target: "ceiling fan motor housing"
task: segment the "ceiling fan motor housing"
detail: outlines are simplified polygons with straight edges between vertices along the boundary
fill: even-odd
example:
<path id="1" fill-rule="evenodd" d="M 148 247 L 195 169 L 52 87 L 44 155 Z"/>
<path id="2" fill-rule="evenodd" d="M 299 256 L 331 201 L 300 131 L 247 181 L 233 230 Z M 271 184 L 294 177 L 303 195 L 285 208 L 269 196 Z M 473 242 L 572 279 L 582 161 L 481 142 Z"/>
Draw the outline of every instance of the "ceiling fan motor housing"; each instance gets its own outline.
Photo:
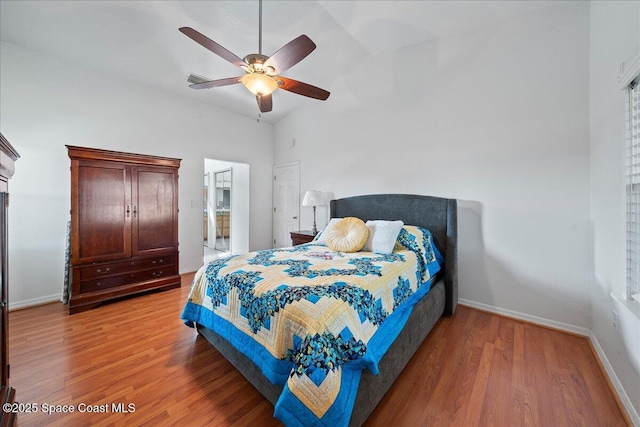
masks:
<path id="1" fill-rule="evenodd" d="M 248 54 L 242 59 L 248 66 L 242 68 L 246 70 L 244 71 L 250 72 L 263 73 L 271 75 L 275 75 L 275 69 L 271 66 L 264 67 L 265 62 L 269 59 L 269 57 L 261 54 Z"/>

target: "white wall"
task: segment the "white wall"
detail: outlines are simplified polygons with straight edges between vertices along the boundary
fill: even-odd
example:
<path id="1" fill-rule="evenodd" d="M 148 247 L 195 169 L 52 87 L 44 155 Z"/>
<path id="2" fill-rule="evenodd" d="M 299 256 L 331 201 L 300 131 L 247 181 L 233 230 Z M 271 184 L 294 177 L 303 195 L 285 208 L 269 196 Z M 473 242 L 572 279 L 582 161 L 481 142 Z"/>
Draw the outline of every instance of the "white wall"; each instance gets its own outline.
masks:
<path id="1" fill-rule="evenodd" d="M 232 179 L 233 179 L 231 196 L 232 204 L 231 233 L 234 233 L 236 237 L 232 236 L 232 241 L 234 244 L 231 249 L 233 254 L 241 254 L 249 252 L 249 244 L 250 240 L 249 231 L 249 227 L 245 226 L 249 223 L 250 213 L 250 166 L 247 164 L 234 163 Z M 261 244 L 260 249 L 264 249 L 270 246 Z M 269 210 L 270 215 L 272 211 L 270 205 Z"/>
<path id="2" fill-rule="evenodd" d="M 165 93 L 74 66 L 7 43 L 0 45 L 0 130 L 22 156 L 16 163 L 16 173 L 10 184 L 11 201 L 9 225 L 10 271 L 10 302 L 13 307 L 54 299 L 60 294 L 63 280 L 66 223 L 69 219 L 70 199 L 70 162 L 67 156 L 65 144 L 182 158 L 179 185 L 179 220 L 180 272 L 194 271 L 202 264 L 202 189 L 205 157 L 218 158 L 249 164 L 251 169 L 250 189 L 251 197 L 250 233 L 252 250 L 271 246 L 271 178 L 273 143 L 273 126 L 247 118 L 185 98 Z M 199 201 L 198 208 L 191 208 L 191 200 Z"/>
<path id="3" fill-rule="evenodd" d="M 613 310 L 626 310 L 620 305 L 616 305 L 610 296 L 611 292 L 620 296 L 626 294 L 625 247 L 625 112 L 626 98 L 617 81 L 621 63 L 629 58 L 633 53 L 640 54 L 640 2 L 619 1 L 591 2 L 590 29 L 590 149 L 591 215 L 594 233 L 593 241 L 595 279 L 591 294 L 591 327 L 604 355 L 613 369 L 635 409 L 635 421 L 640 424 L 640 374 L 631 364 L 630 340 L 640 341 L 640 328 L 636 317 L 635 333 L 627 334 L 620 333 L 625 322 L 632 319 L 620 313 L 619 331 L 613 329 Z"/>
<path id="4" fill-rule="evenodd" d="M 351 71 L 331 88 L 332 94 L 325 104 L 308 102 L 309 108 L 294 113 L 275 125 L 276 140 L 275 164 L 300 159 L 302 188 L 334 192 L 336 197 L 385 192 L 425 194 L 459 199 L 460 298 L 481 307 L 538 318 L 585 333 L 589 325 L 589 291 L 592 275 L 589 211 L 588 78 L 589 4 L 573 4 L 481 31 L 411 47 L 350 64 Z M 310 228 L 311 214 L 303 210 L 301 228 Z"/>

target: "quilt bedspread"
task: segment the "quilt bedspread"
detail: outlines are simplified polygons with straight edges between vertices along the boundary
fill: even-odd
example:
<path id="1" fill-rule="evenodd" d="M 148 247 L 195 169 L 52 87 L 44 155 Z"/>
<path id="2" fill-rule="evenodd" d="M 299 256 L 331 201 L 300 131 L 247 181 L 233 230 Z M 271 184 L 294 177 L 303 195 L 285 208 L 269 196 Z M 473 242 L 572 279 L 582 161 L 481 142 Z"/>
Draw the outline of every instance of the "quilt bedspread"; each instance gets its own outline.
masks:
<path id="1" fill-rule="evenodd" d="M 370 252 L 341 253 L 313 243 L 290 248 L 265 250 L 218 259 L 197 271 L 182 317 L 188 326 L 198 323 L 216 332 L 249 357 L 272 383 L 283 386 L 283 391 L 275 407 L 275 416 L 287 425 L 348 425 L 362 370 L 368 369 L 377 374 L 377 365 L 404 325 L 414 304 L 427 293 L 442 261 L 428 230 L 405 226 L 398 239 L 400 245 L 392 254 L 378 254 Z"/>

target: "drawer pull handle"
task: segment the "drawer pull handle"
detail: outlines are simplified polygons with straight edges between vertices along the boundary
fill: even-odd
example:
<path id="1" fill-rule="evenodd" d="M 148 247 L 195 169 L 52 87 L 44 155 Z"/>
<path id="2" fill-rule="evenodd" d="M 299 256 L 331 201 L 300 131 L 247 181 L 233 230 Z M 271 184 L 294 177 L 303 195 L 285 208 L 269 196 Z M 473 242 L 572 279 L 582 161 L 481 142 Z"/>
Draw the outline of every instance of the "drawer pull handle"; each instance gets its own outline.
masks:
<path id="1" fill-rule="evenodd" d="M 153 259 L 152 264 L 160 263 L 162 263 L 165 261 L 162 259 L 158 259 L 160 260 L 154 260 Z"/>
<path id="2" fill-rule="evenodd" d="M 109 267 L 104 270 L 101 270 L 99 267 L 96 271 L 96 272 L 102 274 L 106 273 L 110 271 L 110 268 Z"/>
<path id="3" fill-rule="evenodd" d="M 160 271 L 156 272 L 155 271 L 151 274 L 155 277 L 157 277 L 162 276 L 163 272 L 164 271 Z"/>

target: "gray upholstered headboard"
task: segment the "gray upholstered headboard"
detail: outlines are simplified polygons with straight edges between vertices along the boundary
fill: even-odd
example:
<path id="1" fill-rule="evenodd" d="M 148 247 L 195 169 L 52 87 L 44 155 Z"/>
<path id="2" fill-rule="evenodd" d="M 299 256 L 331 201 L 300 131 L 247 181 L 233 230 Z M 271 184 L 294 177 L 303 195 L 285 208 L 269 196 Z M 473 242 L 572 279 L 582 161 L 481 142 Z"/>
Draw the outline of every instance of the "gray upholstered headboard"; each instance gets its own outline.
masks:
<path id="1" fill-rule="evenodd" d="M 445 257 L 444 280 L 446 294 L 445 315 L 452 315 L 456 307 L 458 296 L 457 269 L 457 200 L 428 196 L 396 194 L 377 194 L 349 197 L 330 201 L 330 214 L 332 218 L 351 216 L 358 217 L 364 221 L 371 220 L 401 220 L 407 225 L 413 225 L 427 228 L 432 232 L 436 246 Z"/>

